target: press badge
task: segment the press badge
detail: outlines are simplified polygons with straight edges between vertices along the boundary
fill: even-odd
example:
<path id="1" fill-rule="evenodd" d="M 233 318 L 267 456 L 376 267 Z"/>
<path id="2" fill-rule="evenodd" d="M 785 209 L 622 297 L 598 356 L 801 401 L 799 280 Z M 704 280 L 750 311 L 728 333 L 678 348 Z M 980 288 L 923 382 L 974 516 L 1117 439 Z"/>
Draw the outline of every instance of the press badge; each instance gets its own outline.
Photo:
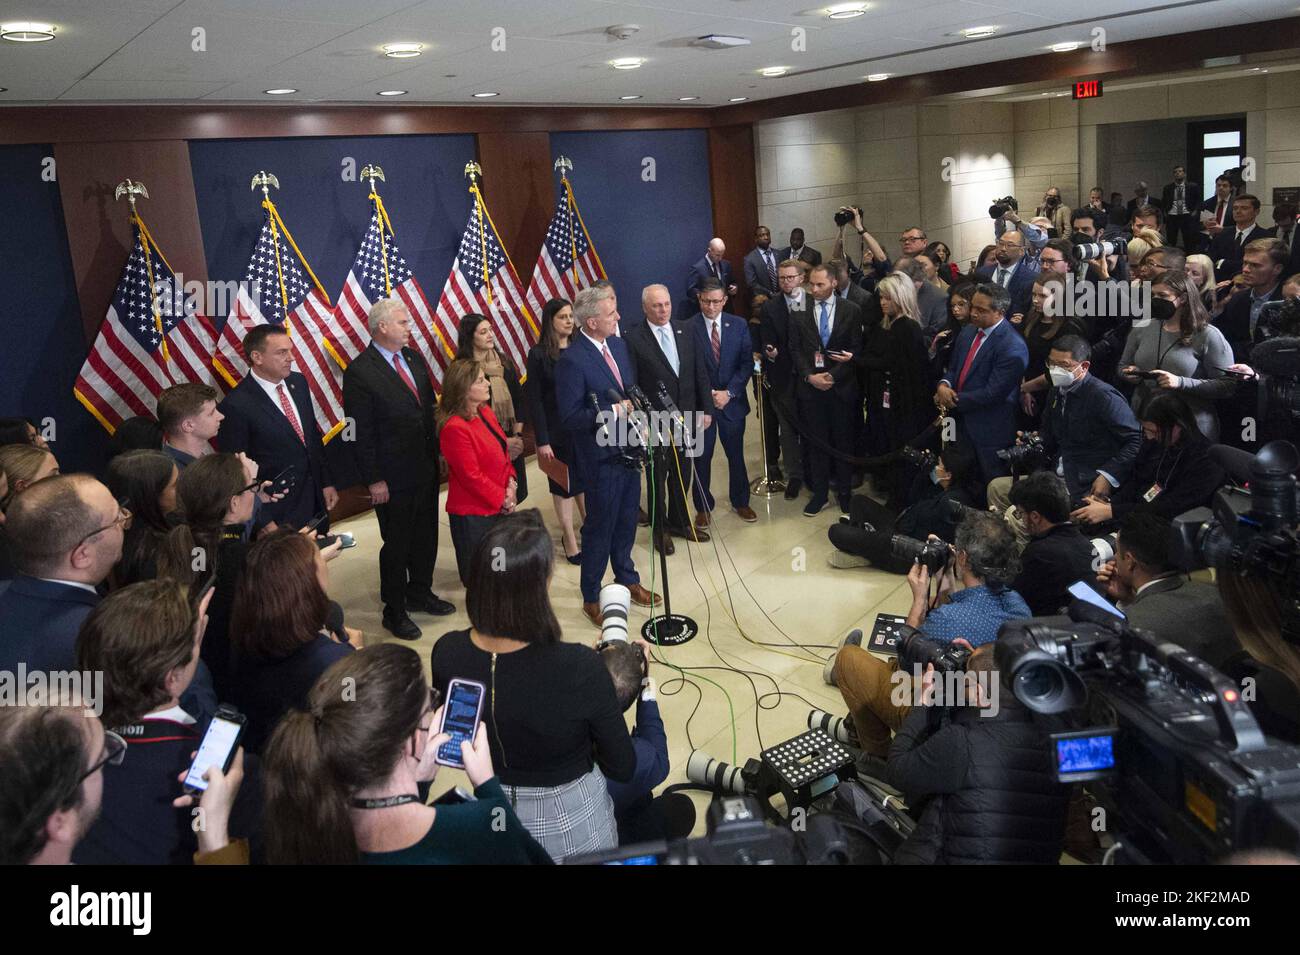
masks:
<path id="1" fill-rule="evenodd" d="M 823 353 L 819 350 L 814 353 L 814 363 L 816 368 L 821 369 L 825 367 L 825 361 Z"/>
<path id="2" fill-rule="evenodd" d="M 1162 486 L 1158 483 L 1153 483 L 1153 485 L 1147 490 L 1143 496 L 1144 502 L 1149 503 L 1155 499 L 1163 490 Z"/>
<path id="3" fill-rule="evenodd" d="M 890 393 L 888 389 L 885 389 L 882 393 L 882 407 L 887 410 L 890 409 Z"/>

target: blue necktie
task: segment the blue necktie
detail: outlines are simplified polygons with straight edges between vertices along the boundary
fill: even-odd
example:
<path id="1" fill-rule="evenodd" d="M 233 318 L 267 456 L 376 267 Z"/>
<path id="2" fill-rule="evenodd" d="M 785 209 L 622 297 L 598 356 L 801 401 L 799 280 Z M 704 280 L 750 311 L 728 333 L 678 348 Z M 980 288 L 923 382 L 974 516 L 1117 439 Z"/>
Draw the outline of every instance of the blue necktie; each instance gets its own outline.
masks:
<path id="1" fill-rule="evenodd" d="M 670 334 L 666 326 L 660 326 L 658 330 L 658 334 L 663 352 L 671 365 L 675 374 L 680 374 L 679 361 L 674 344 L 672 343 Z"/>
<path id="2" fill-rule="evenodd" d="M 821 342 L 824 348 L 828 345 L 830 334 L 828 307 L 828 302 L 824 301 L 820 303 L 821 311 L 819 329 Z"/>

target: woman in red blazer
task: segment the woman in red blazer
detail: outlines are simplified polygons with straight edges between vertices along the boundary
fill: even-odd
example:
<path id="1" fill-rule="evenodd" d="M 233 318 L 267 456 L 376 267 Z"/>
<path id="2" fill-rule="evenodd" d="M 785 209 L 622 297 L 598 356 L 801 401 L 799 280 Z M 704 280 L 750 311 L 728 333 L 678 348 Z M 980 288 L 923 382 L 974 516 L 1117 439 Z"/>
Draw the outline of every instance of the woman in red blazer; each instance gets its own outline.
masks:
<path id="1" fill-rule="evenodd" d="M 499 515 L 512 512 L 516 505 L 516 476 L 508 452 L 507 436 L 490 408 L 490 386 L 481 364 L 471 360 L 457 360 L 447 369 L 439 409 L 441 452 L 448 465 L 448 493 L 446 505 L 460 578 L 465 583 L 474 549 Z"/>

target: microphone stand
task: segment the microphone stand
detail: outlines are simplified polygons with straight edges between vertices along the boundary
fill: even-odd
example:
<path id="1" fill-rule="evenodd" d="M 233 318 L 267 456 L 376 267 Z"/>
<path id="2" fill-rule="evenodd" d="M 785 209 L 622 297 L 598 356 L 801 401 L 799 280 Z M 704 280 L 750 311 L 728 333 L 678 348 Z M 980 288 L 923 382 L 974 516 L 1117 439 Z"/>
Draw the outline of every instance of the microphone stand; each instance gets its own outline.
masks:
<path id="1" fill-rule="evenodd" d="M 699 628 L 695 620 L 687 616 L 672 613 L 671 606 L 667 553 L 659 544 L 659 533 L 665 533 L 662 528 L 667 509 L 667 501 L 652 501 L 653 509 L 650 539 L 653 560 L 656 551 L 658 555 L 662 584 L 663 614 L 651 616 L 641 627 L 642 637 L 652 644 L 674 646 L 688 642 L 696 636 Z M 686 433 L 685 419 L 662 387 L 658 396 L 661 405 L 679 426 L 684 438 Z M 678 476 L 671 470 L 665 476 L 665 498 L 671 495 L 671 482 Z M 653 449 L 647 445 L 646 451 L 648 464 L 653 469 Z M 651 429 L 655 439 L 663 440 L 662 429 Z M 664 455 L 665 465 L 671 455 Z M 657 479 L 651 482 L 653 487 L 658 485 Z M 669 442 L 673 438 L 670 429 Z"/>
<path id="2" fill-rule="evenodd" d="M 750 487 L 752 494 L 768 499 L 778 493 L 782 493 L 787 489 L 784 481 L 778 479 L 774 480 L 769 478 L 769 468 L 767 454 L 767 442 L 763 407 L 764 403 L 764 391 L 767 386 L 761 357 L 754 362 L 757 415 L 762 465 L 762 476 L 752 481 Z"/>

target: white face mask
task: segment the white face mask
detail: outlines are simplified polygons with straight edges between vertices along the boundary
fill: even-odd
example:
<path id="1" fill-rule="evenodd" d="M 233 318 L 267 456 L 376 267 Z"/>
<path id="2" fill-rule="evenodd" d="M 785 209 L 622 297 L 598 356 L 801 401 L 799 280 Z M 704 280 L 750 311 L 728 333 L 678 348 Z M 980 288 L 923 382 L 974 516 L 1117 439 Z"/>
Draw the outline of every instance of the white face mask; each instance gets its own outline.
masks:
<path id="1" fill-rule="evenodd" d="M 932 482 L 936 485 L 939 485 L 941 482 L 941 478 L 937 469 L 938 468 L 932 468 L 930 474 Z"/>
<path id="2" fill-rule="evenodd" d="M 1050 367 L 1048 371 L 1050 379 L 1053 385 L 1059 388 L 1067 387 L 1074 381 L 1074 377 L 1071 372 L 1057 367 Z"/>

